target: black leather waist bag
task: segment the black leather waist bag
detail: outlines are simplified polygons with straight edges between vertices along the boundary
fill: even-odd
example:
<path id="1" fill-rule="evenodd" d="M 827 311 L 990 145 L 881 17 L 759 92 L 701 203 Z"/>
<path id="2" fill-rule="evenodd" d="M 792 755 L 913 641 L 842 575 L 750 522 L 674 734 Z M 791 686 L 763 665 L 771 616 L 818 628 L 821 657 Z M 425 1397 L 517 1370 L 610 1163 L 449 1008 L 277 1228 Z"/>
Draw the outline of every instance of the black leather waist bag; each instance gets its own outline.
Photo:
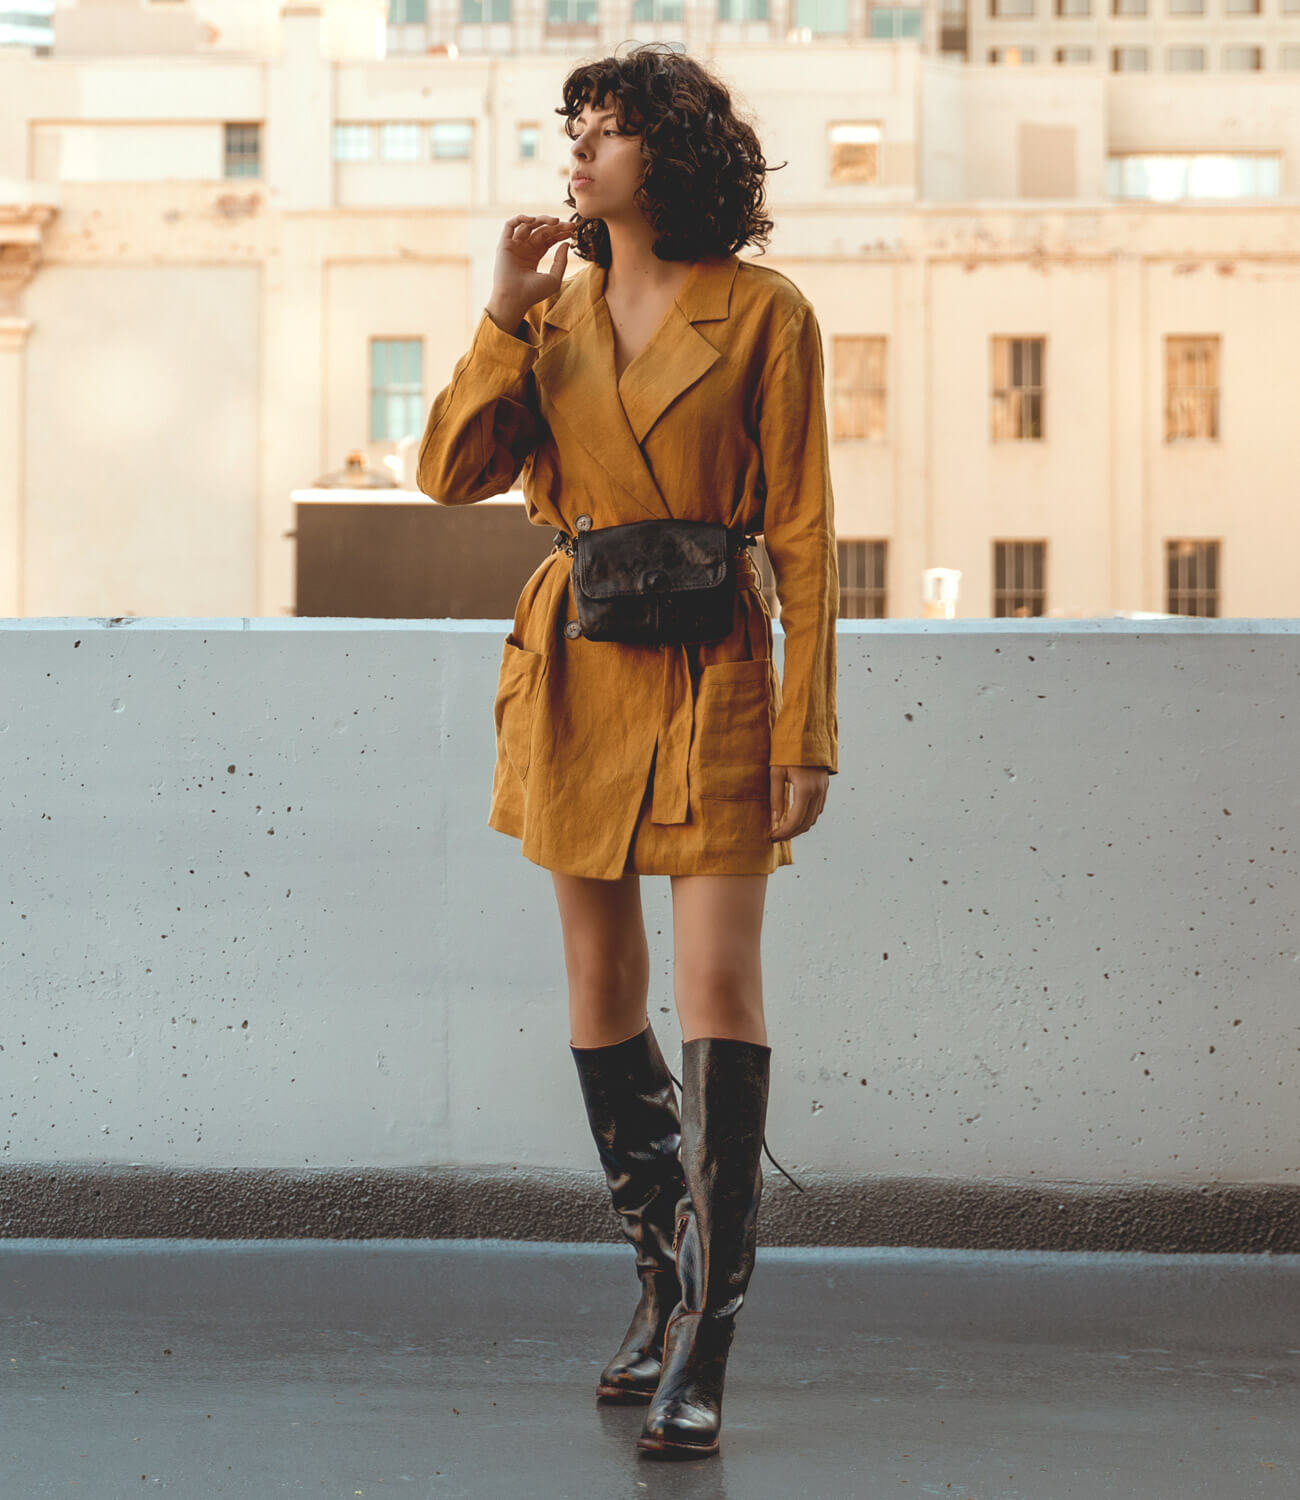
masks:
<path id="1" fill-rule="evenodd" d="M 585 516 L 579 518 L 576 536 L 557 532 L 556 545 L 573 557 L 571 576 L 581 632 L 587 639 L 642 644 L 717 642 L 727 637 L 733 627 L 738 555 L 757 540 L 756 536 L 720 523 L 665 519 L 594 528 Z"/>

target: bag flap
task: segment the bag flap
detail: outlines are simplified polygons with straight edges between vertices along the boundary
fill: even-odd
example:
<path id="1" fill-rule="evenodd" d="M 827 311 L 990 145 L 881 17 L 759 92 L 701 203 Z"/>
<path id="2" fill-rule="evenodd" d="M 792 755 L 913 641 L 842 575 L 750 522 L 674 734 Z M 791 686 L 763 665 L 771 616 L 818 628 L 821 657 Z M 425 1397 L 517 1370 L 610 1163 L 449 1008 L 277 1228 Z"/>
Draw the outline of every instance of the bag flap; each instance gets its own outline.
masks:
<path id="1" fill-rule="evenodd" d="M 606 598 L 630 594 L 716 588 L 726 579 L 729 541 L 727 529 L 722 523 L 646 521 L 576 533 L 575 581 L 590 598 Z"/>

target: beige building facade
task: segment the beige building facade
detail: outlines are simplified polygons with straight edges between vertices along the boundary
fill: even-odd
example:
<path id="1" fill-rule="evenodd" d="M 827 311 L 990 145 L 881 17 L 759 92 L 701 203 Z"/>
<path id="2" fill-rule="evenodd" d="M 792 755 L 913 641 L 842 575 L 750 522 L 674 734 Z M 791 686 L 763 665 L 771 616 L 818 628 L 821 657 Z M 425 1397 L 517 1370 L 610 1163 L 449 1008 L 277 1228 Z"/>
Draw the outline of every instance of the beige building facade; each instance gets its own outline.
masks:
<path id="1" fill-rule="evenodd" d="M 1244 74 L 1290 72 L 1293 84 L 1300 66 L 1300 0 L 982 0 L 968 0 L 964 11 L 969 61 L 987 64 L 1042 67 L 1079 67 L 1107 72 Z"/>
<path id="2" fill-rule="evenodd" d="M 687 6 L 684 21 L 634 23 L 631 10 L 595 8 L 596 30 L 534 5 L 506 24 L 460 20 L 479 0 L 387 24 L 397 4 L 113 6 L 56 11 L 53 48 L 0 47 L 0 614 L 16 615 L 286 616 L 294 612 L 294 492 L 362 449 L 414 489 L 414 444 L 490 293 L 494 247 L 505 219 L 519 212 L 566 214 L 568 144 L 555 111 L 568 67 L 634 40 L 675 39 L 711 63 L 752 113 L 770 166 L 767 207 L 777 226 L 763 261 L 790 276 L 815 303 L 825 343 L 844 616 L 920 616 L 926 569 L 959 570 L 956 617 L 1147 612 L 1280 617 L 1298 613 L 1295 390 L 1300 389 L 1300 121 L 1293 74 L 1117 75 L 1099 67 L 988 67 L 939 50 L 940 11 L 918 12 L 919 39 L 873 40 L 872 10 L 852 11 L 854 36 L 823 34 L 781 15 L 723 23 Z"/>

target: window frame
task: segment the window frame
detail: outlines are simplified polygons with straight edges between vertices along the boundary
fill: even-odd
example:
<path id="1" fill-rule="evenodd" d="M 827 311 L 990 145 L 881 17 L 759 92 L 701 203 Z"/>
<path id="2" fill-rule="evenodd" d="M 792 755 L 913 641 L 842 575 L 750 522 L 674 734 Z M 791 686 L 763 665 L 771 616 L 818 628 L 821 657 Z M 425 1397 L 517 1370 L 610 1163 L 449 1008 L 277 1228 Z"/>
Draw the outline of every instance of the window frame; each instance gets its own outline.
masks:
<path id="1" fill-rule="evenodd" d="M 1007 443 L 1046 442 L 1046 369 L 1048 338 L 1046 334 L 990 334 L 990 442 L 996 445 Z M 1037 346 L 1038 381 L 1015 383 L 1016 346 L 1021 346 L 1022 371 L 1032 346 Z M 1005 347 L 1006 380 L 1004 385 L 999 384 L 1000 353 Z M 1031 412 L 1036 412 L 1037 431 L 1030 430 L 1035 424 Z"/>

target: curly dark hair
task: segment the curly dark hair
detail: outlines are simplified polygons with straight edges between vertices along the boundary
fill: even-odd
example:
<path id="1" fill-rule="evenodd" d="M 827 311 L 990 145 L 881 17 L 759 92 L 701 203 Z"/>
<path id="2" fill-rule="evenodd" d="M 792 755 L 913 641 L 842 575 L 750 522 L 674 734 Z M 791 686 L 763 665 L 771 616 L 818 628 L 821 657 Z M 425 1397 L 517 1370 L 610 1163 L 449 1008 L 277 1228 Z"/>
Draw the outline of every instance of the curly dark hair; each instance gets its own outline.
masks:
<path id="1" fill-rule="evenodd" d="M 769 170 L 753 127 L 738 116 L 727 87 L 698 61 L 664 43 L 649 43 L 633 49 L 624 57 L 611 56 L 577 65 L 564 80 L 560 115 L 565 116 L 564 134 L 574 138 L 573 122 L 587 105 L 602 105 L 610 95 L 620 129 L 639 132 L 646 171 L 634 197 L 657 235 L 652 248 L 661 260 L 680 261 L 733 252 L 750 243 L 765 247 L 774 221 L 764 215 L 764 176 Z M 574 214 L 573 254 L 607 268 L 611 265 L 610 233 L 602 220 Z M 571 189 L 565 201 L 575 204 Z"/>

